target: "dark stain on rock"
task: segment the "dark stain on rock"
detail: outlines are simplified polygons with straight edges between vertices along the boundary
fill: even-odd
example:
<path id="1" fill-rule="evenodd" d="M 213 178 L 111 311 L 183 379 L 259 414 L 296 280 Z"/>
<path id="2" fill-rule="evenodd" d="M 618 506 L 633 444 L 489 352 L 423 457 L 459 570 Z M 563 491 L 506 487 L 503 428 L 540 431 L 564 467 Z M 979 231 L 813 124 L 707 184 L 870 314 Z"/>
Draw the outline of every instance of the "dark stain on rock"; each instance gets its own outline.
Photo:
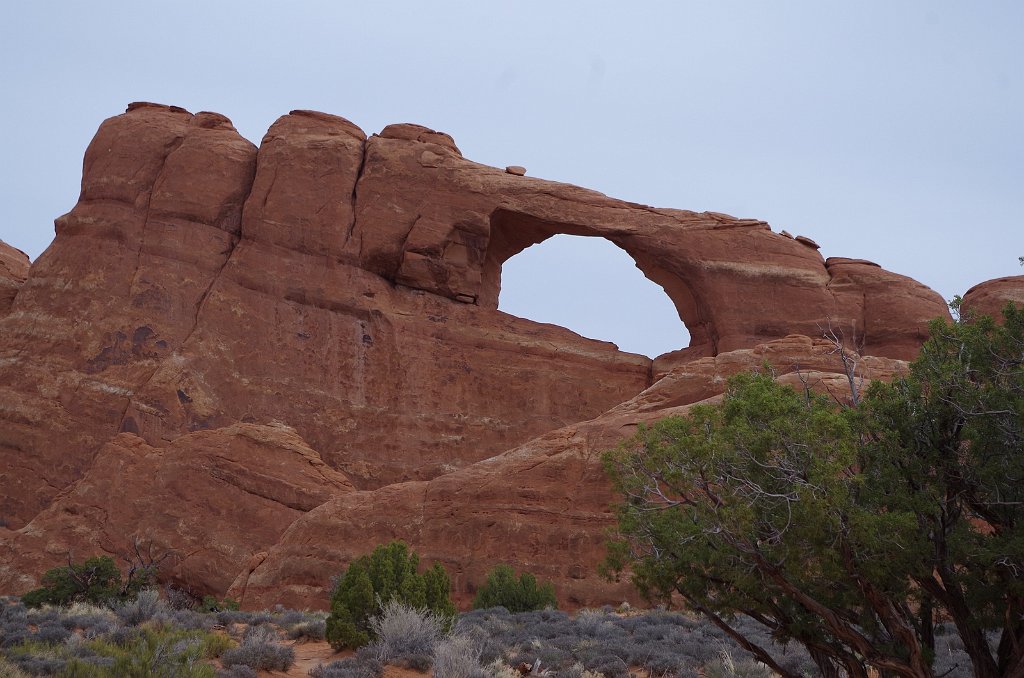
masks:
<path id="1" fill-rule="evenodd" d="M 131 433 L 137 435 L 140 433 L 139 428 L 137 423 L 133 417 L 128 416 L 123 419 L 120 430 L 123 432 Z"/>
<path id="2" fill-rule="evenodd" d="M 168 348 L 167 342 L 163 340 L 154 340 L 158 334 L 146 324 L 133 330 L 130 342 L 126 333 L 119 330 L 107 335 L 104 348 L 95 356 L 87 361 L 85 372 L 92 374 L 101 372 L 113 365 L 124 365 L 140 360 L 162 358 Z"/>

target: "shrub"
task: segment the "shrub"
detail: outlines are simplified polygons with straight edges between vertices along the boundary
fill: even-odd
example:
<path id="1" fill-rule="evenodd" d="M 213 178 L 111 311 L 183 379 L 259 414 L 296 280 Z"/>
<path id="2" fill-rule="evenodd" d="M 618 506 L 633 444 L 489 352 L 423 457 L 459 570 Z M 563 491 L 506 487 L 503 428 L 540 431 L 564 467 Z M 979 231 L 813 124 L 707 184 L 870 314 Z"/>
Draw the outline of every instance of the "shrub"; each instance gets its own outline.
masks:
<path id="1" fill-rule="evenodd" d="M 370 623 L 371 632 L 377 638 L 372 646 L 376 651 L 378 659 L 385 663 L 394 663 L 403 659 L 419 665 L 415 658 L 420 657 L 430 657 L 444 633 L 446 620 L 427 610 L 417 610 L 393 599 L 386 603 L 380 614 L 371 618 Z"/>
<path id="2" fill-rule="evenodd" d="M 254 626 L 247 629 L 241 644 L 237 647 L 224 651 L 220 658 L 226 669 L 239 664 L 245 665 L 257 670 L 276 670 L 285 671 L 289 669 L 294 662 L 294 649 L 288 646 L 282 646 L 277 642 L 278 638 L 276 630 L 272 627 L 266 626 Z"/>
<path id="3" fill-rule="evenodd" d="M 34 635 L 34 639 L 47 644 L 55 645 L 63 643 L 73 634 L 61 624 L 48 624 L 39 627 Z"/>
<path id="4" fill-rule="evenodd" d="M 486 581 L 478 590 L 472 606 L 476 609 L 482 609 L 502 606 L 514 613 L 557 607 L 557 600 L 552 582 L 548 582 L 538 585 L 536 577 L 529 573 L 524 573 L 517 579 L 511 566 L 502 564 L 494 567 L 489 573 Z"/>
<path id="5" fill-rule="evenodd" d="M 618 656 L 613 654 L 601 654 L 591 659 L 587 660 L 584 664 L 587 669 L 594 672 L 602 675 L 608 678 L 624 678 L 629 675 L 628 666 L 624 660 Z"/>
<path id="6" fill-rule="evenodd" d="M 208 631 L 215 625 L 215 618 L 210 615 L 199 613 L 194 610 L 186 609 L 171 609 L 162 606 L 151 618 L 151 622 L 163 626 L 183 629 Z"/>
<path id="7" fill-rule="evenodd" d="M 236 611 L 240 610 L 240 603 L 232 599 L 228 598 L 221 600 L 217 600 L 217 598 L 211 595 L 207 595 L 203 597 L 199 607 L 199 612 L 205 612 Z"/>
<path id="8" fill-rule="evenodd" d="M 773 672 L 765 665 L 748 658 L 737 662 L 732 657 L 727 651 L 723 650 L 718 658 L 702 667 L 705 678 L 771 678 Z"/>
<path id="9" fill-rule="evenodd" d="M 28 592 L 22 596 L 22 602 L 28 607 L 40 607 L 45 604 L 56 605 L 66 605 L 79 601 L 94 603 L 102 603 L 118 596 L 121 586 L 121 573 L 110 556 L 92 557 L 80 564 L 74 564 L 50 569 L 43 576 L 41 582 L 43 586 Z"/>
<path id="10" fill-rule="evenodd" d="M 47 607 L 42 609 L 29 609 L 27 615 L 28 622 L 37 626 L 49 623 L 59 623 L 61 615 L 59 609 L 51 607 Z"/>
<path id="11" fill-rule="evenodd" d="M 244 664 L 237 664 L 217 672 L 217 678 L 257 678 L 258 674 L 256 670 Z"/>
<path id="12" fill-rule="evenodd" d="M 28 675 L 14 664 L 2 657 L 0 657 L 0 676 L 4 676 L 6 678 L 28 678 Z"/>
<path id="13" fill-rule="evenodd" d="M 10 648 L 21 644 L 30 638 L 30 634 L 26 626 L 21 624 L 11 623 L 8 626 L 0 627 L 0 648 Z"/>
<path id="14" fill-rule="evenodd" d="M 283 626 L 289 626 L 313 620 L 319 620 L 323 618 L 316 614 L 308 612 L 296 610 L 282 610 L 276 616 L 276 624 Z"/>
<path id="15" fill-rule="evenodd" d="M 61 620 L 62 625 L 69 630 L 80 629 L 85 637 L 90 638 L 110 633 L 119 622 L 118 617 L 112 610 L 86 603 L 76 603 L 66 610 L 65 615 Z"/>
<path id="16" fill-rule="evenodd" d="M 475 643 L 471 637 L 463 635 L 451 635 L 436 645 L 434 656 L 434 675 L 449 678 L 484 678 L 489 675 L 481 666 L 481 648 Z"/>
<path id="17" fill-rule="evenodd" d="M 651 676 L 674 676 L 682 674 L 686 669 L 692 669 L 692 663 L 688 661 L 683 657 L 669 651 L 659 650 L 652 650 L 640 664 L 647 672 Z"/>
<path id="18" fill-rule="evenodd" d="M 556 678 L 604 678 L 599 674 L 588 670 L 580 663 L 575 663 L 574 665 L 555 674 Z"/>
<path id="19" fill-rule="evenodd" d="M 106 641 L 111 644 L 121 647 L 129 647 L 140 639 L 143 635 L 143 631 L 136 627 L 117 627 L 107 635 Z"/>
<path id="20" fill-rule="evenodd" d="M 186 590 L 170 584 L 164 587 L 166 605 L 173 610 L 190 610 L 197 607 L 197 601 L 196 597 Z"/>
<path id="21" fill-rule="evenodd" d="M 364 652 L 365 647 L 353 656 L 324 665 L 320 664 L 309 672 L 310 678 L 380 678 L 383 674 L 384 666 L 372 652 Z"/>
<path id="22" fill-rule="evenodd" d="M 12 657 L 12 660 L 22 672 L 35 676 L 49 676 L 56 675 L 65 669 L 68 662 L 66 658 L 47 655 L 26 654 Z"/>
<path id="23" fill-rule="evenodd" d="M 357 648 L 373 640 L 373 630 L 370 625 L 370 618 L 380 614 L 382 607 L 394 599 L 415 609 L 425 609 L 446 620 L 446 627 L 455 616 L 455 608 L 450 598 L 450 580 L 444 568 L 437 562 L 423 573 L 418 573 L 419 555 L 409 551 L 405 543 L 397 541 L 384 546 L 378 546 L 370 555 L 357 558 L 339 577 L 331 599 L 331 613 L 326 622 L 326 637 L 334 649 Z"/>
<path id="24" fill-rule="evenodd" d="M 321 619 L 316 620 L 304 621 L 292 625 L 288 630 L 287 634 L 289 638 L 293 640 L 306 639 L 314 641 L 321 641 L 325 639 L 326 629 L 326 621 Z"/>
<path id="25" fill-rule="evenodd" d="M 247 612 L 226 610 L 217 612 L 215 616 L 217 623 L 227 627 L 233 624 L 249 624 L 253 613 Z"/>
<path id="26" fill-rule="evenodd" d="M 203 657 L 210 659 L 220 657 L 228 650 L 235 647 L 236 643 L 227 635 L 216 633 L 207 633 L 203 639 L 201 648 Z"/>
<path id="27" fill-rule="evenodd" d="M 161 607 L 158 590 L 152 589 L 147 589 L 138 592 L 133 600 L 116 606 L 113 610 L 123 622 L 130 626 L 137 626 L 151 619 Z"/>
<path id="28" fill-rule="evenodd" d="M 489 678 L 521 678 L 522 674 L 511 666 L 504 660 L 499 658 L 487 663 L 483 670 L 483 675 Z M 545 671 L 541 675 L 557 675 Z M 593 678 L 602 678 L 599 676 L 593 676 Z"/>

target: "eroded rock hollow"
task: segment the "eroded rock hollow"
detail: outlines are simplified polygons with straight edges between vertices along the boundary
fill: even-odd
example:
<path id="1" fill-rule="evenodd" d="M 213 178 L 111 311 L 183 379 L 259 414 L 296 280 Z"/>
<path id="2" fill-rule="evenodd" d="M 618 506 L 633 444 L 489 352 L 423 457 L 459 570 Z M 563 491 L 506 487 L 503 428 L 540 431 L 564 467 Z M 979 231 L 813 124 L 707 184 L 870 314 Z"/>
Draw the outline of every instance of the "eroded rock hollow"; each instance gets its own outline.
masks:
<path id="1" fill-rule="evenodd" d="M 625 203 L 589 190 L 480 165 L 464 158 L 450 136 L 415 125 L 393 125 L 369 137 L 343 117 L 298 110 L 279 118 L 256 148 L 221 115 L 152 104 L 134 104 L 103 123 L 85 154 L 81 198 L 71 212 L 57 219 L 55 241 L 36 262 L 0 244 L 0 592 L 15 593 L 33 587 L 45 569 L 75 556 L 120 552 L 136 537 L 175 554 L 163 576 L 199 594 L 232 595 L 248 606 L 326 606 L 328 581 L 350 558 L 394 538 L 404 538 L 426 558 L 445 562 L 462 597 L 499 561 L 554 579 L 567 606 L 619 601 L 629 592 L 596 576 L 612 496 L 596 458 L 637 426 L 721 393 L 725 376 L 770 362 L 783 378 L 797 370 L 828 387 L 842 370 L 821 328 L 841 328 L 861 352 L 865 376 L 887 378 L 915 355 L 931 318 L 947 314 L 942 298 L 923 285 L 863 260 L 821 257 L 813 240 L 774 232 L 762 221 Z M 692 336 L 689 346 L 653 359 L 496 310 L 504 261 L 556 233 L 604 237 L 626 251 L 645 275 L 665 290 Z"/>

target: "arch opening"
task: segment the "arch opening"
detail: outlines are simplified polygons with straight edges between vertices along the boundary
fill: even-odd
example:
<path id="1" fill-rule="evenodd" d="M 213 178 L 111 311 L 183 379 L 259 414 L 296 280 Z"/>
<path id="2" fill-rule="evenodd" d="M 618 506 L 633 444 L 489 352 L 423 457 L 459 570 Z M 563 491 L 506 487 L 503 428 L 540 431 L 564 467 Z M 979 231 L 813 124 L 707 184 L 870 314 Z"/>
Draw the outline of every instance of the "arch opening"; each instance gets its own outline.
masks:
<path id="1" fill-rule="evenodd" d="M 555 235 L 545 234 L 539 243 L 524 248 L 500 264 L 500 271 L 491 271 L 498 295 L 497 306 L 499 310 L 531 320 L 559 325 L 588 338 L 613 342 L 623 351 L 641 354 L 653 358 L 665 353 L 685 348 L 690 344 L 690 335 L 673 302 L 662 287 L 646 277 L 629 254 L 606 238 L 560 233 Z"/>

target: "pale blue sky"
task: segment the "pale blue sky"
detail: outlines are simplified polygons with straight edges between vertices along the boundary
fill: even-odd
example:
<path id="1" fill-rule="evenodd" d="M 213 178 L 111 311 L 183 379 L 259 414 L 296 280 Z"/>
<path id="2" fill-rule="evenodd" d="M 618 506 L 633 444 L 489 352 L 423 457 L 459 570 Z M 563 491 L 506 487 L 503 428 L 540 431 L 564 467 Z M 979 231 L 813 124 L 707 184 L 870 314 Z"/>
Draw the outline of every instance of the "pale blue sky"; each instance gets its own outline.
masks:
<path id="1" fill-rule="evenodd" d="M 524 164 L 531 175 L 579 184 L 625 200 L 756 218 L 820 242 L 824 256 L 864 257 L 922 281 L 948 298 L 985 279 L 1022 273 L 1016 258 L 1024 253 L 1024 10 L 1022 2 L 867 1 L 541 2 L 279 2 L 186 0 L 175 2 L 24 2 L 7 4 L 0 27 L 0 81 L 5 89 L 0 142 L 0 238 L 37 257 L 53 237 L 52 220 L 72 207 L 77 197 L 82 154 L 98 124 L 136 99 L 224 113 L 255 143 L 277 116 L 296 108 L 319 109 L 347 117 L 371 134 L 391 122 L 418 122 L 452 134 L 467 158 L 497 166 Z M 502 306 L 536 319 L 553 321 L 651 356 L 680 345 L 678 320 L 632 294 L 620 302 L 601 292 L 596 303 L 559 300 L 557 291 L 592 271 L 596 279 L 579 293 L 636 273 L 625 259 L 611 265 L 598 244 L 571 260 L 557 251 L 548 269 L 529 268 L 526 278 L 552 277 L 539 293 L 516 282 L 515 261 L 508 264 Z M 567 312 L 580 305 L 597 326 L 579 327 Z M 665 324 L 645 329 L 637 323 L 656 316 Z M 618 308 L 630 308 L 640 319 L 616 318 Z M 628 325 L 641 342 L 615 334 Z"/>

